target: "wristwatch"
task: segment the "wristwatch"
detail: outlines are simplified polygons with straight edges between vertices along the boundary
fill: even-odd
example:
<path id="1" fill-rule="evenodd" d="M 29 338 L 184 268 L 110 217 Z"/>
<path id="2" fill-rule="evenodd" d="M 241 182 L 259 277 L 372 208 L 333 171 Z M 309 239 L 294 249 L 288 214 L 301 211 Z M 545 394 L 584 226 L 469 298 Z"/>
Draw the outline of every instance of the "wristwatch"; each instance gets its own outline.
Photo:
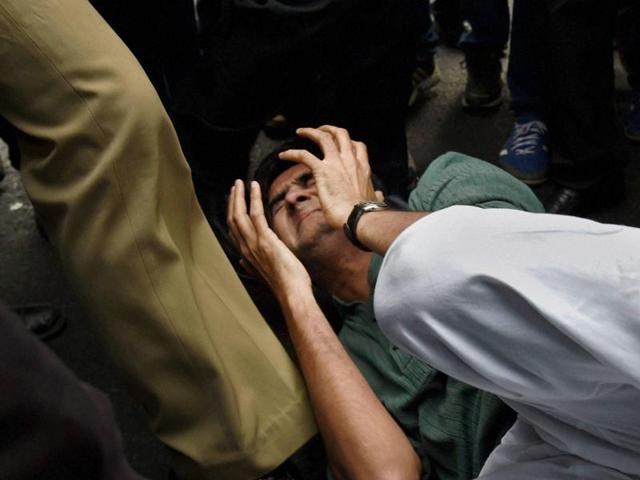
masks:
<path id="1" fill-rule="evenodd" d="M 346 222 L 343 226 L 343 230 L 346 236 L 351 242 L 355 246 L 363 251 L 370 252 L 371 250 L 365 246 L 358 240 L 356 232 L 358 223 L 361 217 L 366 213 L 374 211 L 379 211 L 388 209 L 389 205 L 383 202 L 377 202 L 366 201 L 355 204 Z"/>

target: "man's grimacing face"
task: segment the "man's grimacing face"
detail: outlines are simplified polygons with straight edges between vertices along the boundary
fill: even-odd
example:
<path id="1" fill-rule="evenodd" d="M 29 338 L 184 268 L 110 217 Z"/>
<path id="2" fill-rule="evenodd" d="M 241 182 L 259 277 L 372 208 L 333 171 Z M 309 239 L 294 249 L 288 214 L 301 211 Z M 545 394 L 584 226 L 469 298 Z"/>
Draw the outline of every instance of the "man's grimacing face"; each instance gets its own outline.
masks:
<path id="1" fill-rule="evenodd" d="M 272 228 L 278 237 L 298 256 L 302 256 L 310 250 L 318 246 L 323 236 L 335 232 L 326 221 L 320 205 L 315 181 L 308 167 L 299 164 L 292 167 L 280 174 L 272 183 L 268 192 L 268 202 L 265 206 L 265 211 L 270 218 Z"/>

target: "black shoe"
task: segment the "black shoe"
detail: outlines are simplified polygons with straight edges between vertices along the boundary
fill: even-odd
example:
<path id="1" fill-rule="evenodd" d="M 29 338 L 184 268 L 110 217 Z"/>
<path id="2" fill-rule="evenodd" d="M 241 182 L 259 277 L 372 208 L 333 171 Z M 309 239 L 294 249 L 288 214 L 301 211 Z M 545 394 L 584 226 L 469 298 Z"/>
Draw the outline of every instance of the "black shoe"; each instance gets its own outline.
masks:
<path id="1" fill-rule="evenodd" d="M 467 82 L 462 102 L 463 108 L 470 110 L 489 110 L 494 109 L 501 104 L 503 96 L 502 63 L 501 65 L 502 50 L 483 48 L 470 48 L 465 51 L 465 61 L 467 72 Z"/>
<path id="2" fill-rule="evenodd" d="M 599 182 L 585 189 L 580 189 L 558 185 L 553 193 L 545 203 L 545 208 L 547 213 L 579 216 L 583 216 L 617 206 L 625 200 L 626 197 L 623 178 L 619 178 L 609 182 Z"/>
<path id="3" fill-rule="evenodd" d="M 569 187 L 560 187 L 551 198 L 546 208 L 547 213 L 566 215 L 574 215 L 579 210 L 581 193 L 577 190 Z"/>
<path id="4" fill-rule="evenodd" d="M 31 304 L 14 307 L 13 310 L 20 318 L 27 329 L 37 336 L 42 340 L 46 340 L 54 337 L 61 333 L 66 325 L 65 318 L 61 309 L 50 304 Z"/>

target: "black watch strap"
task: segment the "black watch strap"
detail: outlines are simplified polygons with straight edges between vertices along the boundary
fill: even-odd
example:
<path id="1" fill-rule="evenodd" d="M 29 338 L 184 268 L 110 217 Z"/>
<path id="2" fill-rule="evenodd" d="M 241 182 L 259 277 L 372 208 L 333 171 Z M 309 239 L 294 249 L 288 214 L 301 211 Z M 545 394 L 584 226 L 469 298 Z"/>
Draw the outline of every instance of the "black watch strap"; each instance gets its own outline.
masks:
<path id="1" fill-rule="evenodd" d="M 355 246 L 363 251 L 370 252 L 371 250 L 361 243 L 357 237 L 357 226 L 359 221 L 364 214 L 369 212 L 376 211 L 385 210 L 389 208 L 388 204 L 381 202 L 360 202 L 355 204 L 346 222 L 343 226 L 343 230 L 346 236 L 351 242 Z"/>

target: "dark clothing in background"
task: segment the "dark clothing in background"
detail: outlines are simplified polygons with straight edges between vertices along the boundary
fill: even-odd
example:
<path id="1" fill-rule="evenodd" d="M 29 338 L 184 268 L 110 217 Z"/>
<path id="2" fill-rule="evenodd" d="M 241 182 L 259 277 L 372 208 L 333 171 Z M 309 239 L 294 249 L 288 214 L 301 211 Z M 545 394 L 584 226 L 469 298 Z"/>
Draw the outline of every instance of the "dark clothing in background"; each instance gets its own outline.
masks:
<path id="1" fill-rule="evenodd" d="M 382 178 L 390 192 L 405 194 L 408 175 L 404 122 L 420 19 L 415 13 L 420 0 L 318 0 L 301 1 L 255 0 L 200 0 L 196 12 L 192 0 L 164 1 L 162 7 L 149 7 L 149 17 L 144 17 L 141 2 L 135 2 L 126 18 L 110 1 L 92 0 L 94 4 L 139 58 L 165 100 L 192 168 L 200 200 L 207 212 L 212 190 L 216 201 L 226 193 L 234 178 L 246 177 L 249 151 L 259 127 L 276 114 L 282 113 L 296 126 L 314 126 L 329 123 L 348 128 L 354 138 L 367 143 L 373 170 Z M 141 33 L 131 33 L 147 22 L 156 24 L 147 27 L 150 38 L 140 44 Z M 153 75 L 159 64 L 163 75 Z"/>
<path id="2" fill-rule="evenodd" d="M 561 2 L 551 1 L 549 29 L 549 39 L 552 46 L 549 62 L 552 86 L 550 101 L 553 111 L 550 123 L 550 130 L 555 149 L 560 157 L 551 170 L 552 178 L 570 187 L 585 188 L 598 181 L 607 181 L 616 176 L 620 176 L 626 155 L 621 147 L 622 139 L 621 131 L 616 120 L 614 105 L 613 44 L 617 2 L 603 2 L 596 0 L 568 0 Z"/>
<path id="3" fill-rule="evenodd" d="M 636 90 L 640 90 L 640 2 L 637 0 L 619 0 L 617 32 L 617 44 L 622 60 L 627 72 L 627 80 L 632 89 Z"/>
<path id="4" fill-rule="evenodd" d="M 434 66 L 434 58 L 436 47 L 441 40 L 447 43 L 452 43 L 466 52 L 471 52 L 483 49 L 489 49 L 500 53 L 506 48 L 509 37 L 510 18 L 508 2 L 504 0 L 437 0 L 433 4 L 428 0 L 423 0 L 421 15 L 423 20 L 422 32 L 418 46 L 417 59 L 418 64 Z"/>
<path id="5" fill-rule="evenodd" d="M 4 480 L 64 480 L 87 479 L 112 480 L 143 480 L 132 469 L 124 456 L 121 439 L 110 404 L 106 396 L 90 386 L 79 381 L 69 369 L 43 344 L 24 328 L 20 319 L 0 304 L 0 477 Z"/>
<path id="6" fill-rule="evenodd" d="M 515 0 L 512 27 L 508 77 L 512 100 L 512 108 L 517 116 L 532 114 L 541 118 L 548 124 L 554 154 L 550 172 L 551 178 L 562 185 L 583 190 L 598 185 L 620 185 L 626 155 L 614 108 L 613 41 L 618 9 L 627 4 L 628 11 L 621 29 L 629 40 L 638 35 L 640 20 L 638 2 L 585 0 Z"/>

